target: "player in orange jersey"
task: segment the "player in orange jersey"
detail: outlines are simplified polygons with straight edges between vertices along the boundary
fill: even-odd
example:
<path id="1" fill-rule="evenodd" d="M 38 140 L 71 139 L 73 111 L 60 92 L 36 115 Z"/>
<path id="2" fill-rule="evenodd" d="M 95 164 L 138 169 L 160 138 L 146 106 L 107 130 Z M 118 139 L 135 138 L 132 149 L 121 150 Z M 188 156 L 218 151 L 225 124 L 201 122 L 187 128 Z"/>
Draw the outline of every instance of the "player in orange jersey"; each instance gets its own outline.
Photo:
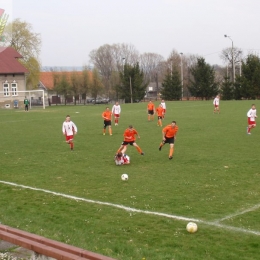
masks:
<path id="1" fill-rule="evenodd" d="M 153 121 L 154 117 L 155 107 L 151 100 L 150 100 L 147 106 L 148 114 L 148 120 L 149 122 L 151 118 Z"/>
<path id="2" fill-rule="evenodd" d="M 162 141 L 159 147 L 159 151 L 161 151 L 161 150 L 164 145 L 164 144 L 169 143 L 170 147 L 169 156 L 170 161 L 173 157 L 174 149 L 174 142 L 176 139 L 176 135 L 178 131 L 178 126 L 176 125 L 176 121 L 172 121 L 172 123 L 163 128 L 162 133 L 163 140 Z"/>
<path id="3" fill-rule="evenodd" d="M 160 104 L 156 110 L 158 118 L 158 122 L 157 125 L 162 127 L 162 119 L 164 114 L 164 110 L 162 105 Z"/>
<path id="4" fill-rule="evenodd" d="M 107 134 L 106 133 L 106 127 L 108 127 L 109 133 L 111 136 L 112 134 L 111 121 L 112 113 L 109 109 L 109 107 L 106 107 L 106 109 L 102 114 L 102 116 L 104 120 L 103 135 Z"/>
<path id="5" fill-rule="evenodd" d="M 133 127 L 134 126 L 130 125 L 129 126 L 125 131 L 123 135 L 124 136 L 124 140 L 121 145 L 117 152 L 117 155 L 120 152 L 122 152 L 124 155 L 127 148 L 127 146 L 129 143 L 132 147 L 133 145 L 141 155 L 144 155 L 144 153 L 141 149 L 136 143 L 135 140 L 135 136 L 137 136 L 140 140 L 140 137 L 138 133 Z"/>

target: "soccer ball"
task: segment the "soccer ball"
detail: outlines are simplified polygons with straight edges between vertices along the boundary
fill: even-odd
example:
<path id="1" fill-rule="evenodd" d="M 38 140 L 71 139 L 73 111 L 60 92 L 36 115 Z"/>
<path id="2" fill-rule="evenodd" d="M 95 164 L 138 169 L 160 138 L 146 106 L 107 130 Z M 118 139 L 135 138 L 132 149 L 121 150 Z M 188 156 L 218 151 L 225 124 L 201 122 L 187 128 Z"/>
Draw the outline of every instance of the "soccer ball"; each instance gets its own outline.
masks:
<path id="1" fill-rule="evenodd" d="M 189 222 L 186 227 L 186 230 L 190 233 L 195 233 L 198 229 L 197 224 L 193 222 Z"/>
<path id="2" fill-rule="evenodd" d="M 128 175 L 125 173 L 121 175 L 121 179 L 124 181 L 127 181 L 128 179 Z"/>

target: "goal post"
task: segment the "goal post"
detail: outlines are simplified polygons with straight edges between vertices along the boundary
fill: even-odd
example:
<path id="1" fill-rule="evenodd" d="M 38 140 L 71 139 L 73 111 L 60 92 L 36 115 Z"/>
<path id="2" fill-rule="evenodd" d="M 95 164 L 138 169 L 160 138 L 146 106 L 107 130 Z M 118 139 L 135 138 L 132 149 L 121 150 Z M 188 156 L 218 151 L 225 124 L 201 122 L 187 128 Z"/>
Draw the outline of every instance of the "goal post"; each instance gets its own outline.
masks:
<path id="1" fill-rule="evenodd" d="M 47 105 L 47 101 L 45 97 L 45 93 L 44 90 L 30 90 L 18 91 L 14 90 L 9 91 L 0 91 L 0 106 L 1 108 L 5 108 L 24 109 L 24 99 L 28 99 L 29 101 L 29 109 L 40 108 L 45 109 L 46 105 Z"/>

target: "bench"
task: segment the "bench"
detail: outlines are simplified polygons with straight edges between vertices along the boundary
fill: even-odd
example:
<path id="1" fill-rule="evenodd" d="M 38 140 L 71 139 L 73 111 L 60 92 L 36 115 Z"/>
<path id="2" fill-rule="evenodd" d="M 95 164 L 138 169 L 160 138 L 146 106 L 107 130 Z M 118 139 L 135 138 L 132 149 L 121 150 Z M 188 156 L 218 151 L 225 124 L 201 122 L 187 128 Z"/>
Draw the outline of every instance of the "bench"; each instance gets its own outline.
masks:
<path id="1" fill-rule="evenodd" d="M 115 260 L 115 259 L 108 257 L 89 251 L 73 246 L 53 240 L 37 235 L 24 231 L 0 224 L 0 239 L 33 251 L 39 254 L 54 258 L 60 260 L 84 260 L 82 259 L 89 260 Z"/>

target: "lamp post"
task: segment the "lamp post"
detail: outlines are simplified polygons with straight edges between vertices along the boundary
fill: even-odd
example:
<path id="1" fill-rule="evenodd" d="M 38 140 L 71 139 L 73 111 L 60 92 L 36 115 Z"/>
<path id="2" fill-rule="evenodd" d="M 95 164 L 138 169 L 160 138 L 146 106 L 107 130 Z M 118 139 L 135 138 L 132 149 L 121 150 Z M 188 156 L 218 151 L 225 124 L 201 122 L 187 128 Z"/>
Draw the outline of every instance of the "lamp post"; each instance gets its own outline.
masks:
<path id="1" fill-rule="evenodd" d="M 234 56 L 234 50 L 233 41 L 230 36 L 226 35 L 224 35 L 224 37 L 229 38 L 231 40 L 232 44 L 232 67 L 233 71 L 232 69 L 233 73 L 232 72 L 233 75 L 233 83 L 235 83 L 235 71 Z"/>
<path id="2" fill-rule="evenodd" d="M 182 92 L 181 100 L 183 100 L 183 64 L 182 57 L 183 53 L 181 51 L 180 55 L 181 61 L 181 78 Z"/>

